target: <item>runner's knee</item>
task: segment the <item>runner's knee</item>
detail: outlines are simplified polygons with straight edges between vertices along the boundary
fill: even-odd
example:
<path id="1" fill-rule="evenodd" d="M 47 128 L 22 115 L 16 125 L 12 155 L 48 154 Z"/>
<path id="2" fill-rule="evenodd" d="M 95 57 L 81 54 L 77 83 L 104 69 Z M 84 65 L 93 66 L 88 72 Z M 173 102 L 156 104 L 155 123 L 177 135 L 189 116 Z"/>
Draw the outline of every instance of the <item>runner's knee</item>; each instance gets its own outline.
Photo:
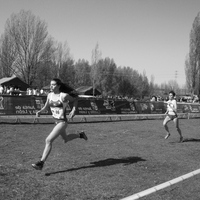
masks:
<path id="1" fill-rule="evenodd" d="M 48 137 L 47 137 L 45 141 L 46 144 L 51 144 L 53 142 L 52 138 Z"/>

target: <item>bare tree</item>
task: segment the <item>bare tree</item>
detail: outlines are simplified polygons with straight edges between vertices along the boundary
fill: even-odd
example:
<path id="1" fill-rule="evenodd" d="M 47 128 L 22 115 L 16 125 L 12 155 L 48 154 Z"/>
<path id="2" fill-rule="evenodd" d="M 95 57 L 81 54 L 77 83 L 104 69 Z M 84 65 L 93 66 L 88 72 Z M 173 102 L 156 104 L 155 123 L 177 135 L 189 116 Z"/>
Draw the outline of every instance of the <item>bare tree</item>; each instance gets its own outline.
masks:
<path id="1" fill-rule="evenodd" d="M 12 53 L 12 55 L 9 51 L 5 52 L 6 45 L 2 46 L 3 48 L 1 53 L 4 51 L 4 53 L 0 55 L 4 62 L 7 58 L 7 60 L 11 60 L 9 64 L 15 74 L 17 73 L 25 82 L 31 85 L 36 77 L 39 66 L 43 63 L 50 60 L 53 52 L 52 48 L 53 44 L 52 39 L 48 37 L 47 26 L 45 22 L 40 20 L 39 18 L 34 16 L 30 11 L 21 10 L 19 14 L 12 14 L 10 18 L 6 21 L 5 32 L 2 40 L 3 44 L 8 44 L 6 40 L 10 42 L 8 46 Z"/>
<path id="2" fill-rule="evenodd" d="M 151 75 L 150 80 L 149 87 L 149 91 L 150 95 L 153 95 L 155 91 L 154 90 L 154 82 L 155 78 L 154 75 Z"/>
<path id="3" fill-rule="evenodd" d="M 75 87 L 85 86 L 89 86 L 91 85 L 91 81 L 90 77 L 91 65 L 90 67 L 89 62 L 83 59 L 79 59 L 75 64 Z"/>
<path id="4" fill-rule="evenodd" d="M 169 80 L 167 85 L 169 89 L 169 90 L 173 90 L 177 93 L 178 93 L 180 89 L 179 90 L 179 86 L 176 80 Z"/>
<path id="5" fill-rule="evenodd" d="M 1 69 L 1 77 L 9 77 L 13 75 L 14 73 L 13 69 L 12 68 L 13 65 L 15 60 L 15 51 L 13 47 L 9 37 L 5 34 L 4 33 L 1 37 L 0 46 L 0 53 Z"/>
<path id="6" fill-rule="evenodd" d="M 55 53 L 54 57 L 55 55 L 55 60 L 54 60 L 56 64 L 57 68 L 57 77 L 60 77 L 61 70 L 63 66 L 63 64 L 67 62 L 69 60 L 71 60 L 70 51 L 69 44 L 68 46 L 67 40 L 66 43 L 65 41 L 63 45 L 61 42 L 57 42 L 56 45 L 56 49 Z"/>
<path id="7" fill-rule="evenodd" d="M 92 66 L 91 71 L 91 76 L 93 87 L 93 97 L 95 94 L 96 83 L 97 73 L 97 66 L 99 59 L 100 61 L 101 55 L 101 51 L 99 49 L 99 44 L 97 43 L 95 47 L 92 51 L 92 57 L 91 68 Z"/>

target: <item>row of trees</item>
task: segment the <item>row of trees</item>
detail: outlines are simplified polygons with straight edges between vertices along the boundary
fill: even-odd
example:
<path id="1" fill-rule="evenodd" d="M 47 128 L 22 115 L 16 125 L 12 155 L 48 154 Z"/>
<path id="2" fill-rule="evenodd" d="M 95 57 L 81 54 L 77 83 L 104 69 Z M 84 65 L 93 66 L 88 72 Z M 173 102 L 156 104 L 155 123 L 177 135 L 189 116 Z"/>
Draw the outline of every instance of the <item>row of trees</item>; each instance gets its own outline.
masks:
<path id="1" fill-rule="evenodd" d="M 142 97 L 151 95 L 155 93 L 155 91 L 168 91 L 171 89 L 178 91 L 179 88 L 177 82 L 171 81 L 167 84 L 163 84 L 160 86 L 154 84 L 154 77 L 149 81 L 145 73 L 140 74 L 139 72 L 130 67 L 122 67 L 116 65 L 113 59 L 101 57 L 101 52 L 98 43 L 92 51 L 91 60 L 91 64 L 86 60 L 82 59 L 75 62 L 71 55 L 67 42 L 63 44 L 54 40 L 48 33 L 47 28 L 47 24 L 38 17 L 34 16 L 31 12 L 22 10 L 17 14 L 12 14 L 10 18 L 6 21 L 4 33 L 1 35 L 0 44 L 0 77 L 9 77 L 14 74 L 19 77 L 28 84 L 40 88 L 49 84 L 49 82 L 53 77 L 57 77 L 75 88 L 82 86 L 91 85 L 102 92 L 103 96 L 114 95 L 121 96 Z"/>
<path id="2" fill-rule="evenodd" d="M 196 94 L 200 96 L 200 13 L 198 13 L 198 14 L 194 20 L 190 34 L 190 47 L 188 56 L 186 57 L 185 64 L 186 82 L 188 88 L 192 94 Z"/>

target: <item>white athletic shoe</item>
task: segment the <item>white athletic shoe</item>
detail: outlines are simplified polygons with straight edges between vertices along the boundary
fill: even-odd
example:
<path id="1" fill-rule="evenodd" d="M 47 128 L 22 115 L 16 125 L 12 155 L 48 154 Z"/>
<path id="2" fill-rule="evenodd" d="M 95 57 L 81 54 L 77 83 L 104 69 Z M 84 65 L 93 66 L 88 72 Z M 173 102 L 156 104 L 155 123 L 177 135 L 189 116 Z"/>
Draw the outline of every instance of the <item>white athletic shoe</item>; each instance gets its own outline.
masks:
<path id="1" fill-rule="evenodd" d="M 168 139 L 170 135 L 170 133 L 168 133 L 165 137 L 165 139 Z"/>

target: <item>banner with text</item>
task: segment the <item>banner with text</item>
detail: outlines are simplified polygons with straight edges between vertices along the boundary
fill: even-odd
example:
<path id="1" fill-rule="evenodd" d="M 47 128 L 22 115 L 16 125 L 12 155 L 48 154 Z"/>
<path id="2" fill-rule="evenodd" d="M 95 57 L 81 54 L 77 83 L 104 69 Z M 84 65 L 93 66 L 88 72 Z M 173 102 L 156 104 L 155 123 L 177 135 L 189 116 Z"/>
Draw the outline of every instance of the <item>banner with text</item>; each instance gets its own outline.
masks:
<path id="1" fill-rule="evenodd" d="M 133 101 L 121 100 L 89 98 L 79 98 L 78 102 L 77 115 L 90 115 L 113 114 L 162 114 L 166 112 L 166 104 L 163 102 L 151 102 Z M 0 115 L 35 115 L 35 113 L 43 107 L 46 101 L 46 96 L 16 96 L 2 95 L 0 98 Z M 178 103 L 178 113 L 200 113 L 200 104 L 182 103 Z M 67 108 L 67 115 L 71 110 L 73 105 L 74 104 L 70 103 Z M 46 110 L 41 114 L 47 115 L 51 114 L 50 110 Z"/>

